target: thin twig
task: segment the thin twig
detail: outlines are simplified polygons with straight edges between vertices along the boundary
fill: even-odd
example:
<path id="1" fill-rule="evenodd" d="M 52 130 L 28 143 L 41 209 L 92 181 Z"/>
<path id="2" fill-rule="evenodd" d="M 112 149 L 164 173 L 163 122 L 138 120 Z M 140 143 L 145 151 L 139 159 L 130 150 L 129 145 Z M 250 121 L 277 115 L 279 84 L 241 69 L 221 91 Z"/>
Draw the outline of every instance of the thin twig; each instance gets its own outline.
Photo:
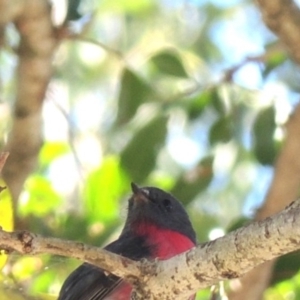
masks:
<path id="1" fill-rule="evenodd" d="M 0 155 L 0 173 L 1 173 L 4 166 L 9 155 L 9 152 L 1 152 Z"/>
<path id="2" fill-rule="evenodd" d="M 123 53 L 118 50 L 112 48 L 101 42 L 91 38 L 84 36 L 81 34 L 69 33 L 71 34 L 66 35 L 65 38 L 73 40 L 77 40 L 95 45 L 100 47 L 106 51 L 106 52 L 115 56 L 121 60 L 125 60 L 124 59 Z"/>

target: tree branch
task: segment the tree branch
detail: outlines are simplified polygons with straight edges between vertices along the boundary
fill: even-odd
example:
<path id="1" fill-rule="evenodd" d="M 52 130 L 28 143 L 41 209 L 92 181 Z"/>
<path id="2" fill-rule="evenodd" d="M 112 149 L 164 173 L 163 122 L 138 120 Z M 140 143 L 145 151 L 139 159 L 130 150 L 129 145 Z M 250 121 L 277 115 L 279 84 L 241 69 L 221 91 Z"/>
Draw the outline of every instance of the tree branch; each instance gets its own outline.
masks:
<path id="1" fill-rule="evenodd" d="M 257 211 L 256 219 L 261 220 L 279 211 L 290 202 L 296 199 L 299 191 L 300 179 L 300 161 L 299 157 L 300 145 L 300 141 L 299 137 L 300 131 L 300 108 L 299 104 L 289 122 L 287 128 L 287 137 L 285 143 L 276 163 L 275 168 L 274 177 L 263 206 Z M 258 5 L 262 13 L 264 21 L 269 28 L 277 35 L 283 43 L 294 60 L 299 64 L 300 62 L 300 38 L 299 34 L 300 26 L 300 10 L 292 0 L 276 0 L 272 1 L 264 0 L 257 0 Z M 256 268 L 241 278 L 239 284 L 235 286 L 229 296 L 229 300 L 256 300 L 261 299 L 264 292 L 269 283 L 275 261 L 271 261 Z"/>
<path id="2" fill-rule="evenodd" d="M 299 65 L 300 61 L 300 38 L 299 34 L 300 26 L 300 11 L 296 4 L 291 0 L 257 0 L 258 5 L 262 13 L 264 22 L 280 39 L 287 47 L 288 52 Z"/>
<path id="3" fill-rule="evenodd" d="M 9 155 L 9 152 L 0 152 L 0 175 L 1 173 L 3 168 Z M 0 186 L 0 193 L 7 188 L 6 187 L 6 186 Z"/>
<path id="4" fill-rule="evenodd" d="M 65 241 L 59 239 L 42 237 L 25 231 L 8 233 L 10 232 L 0 231 L 0 248 L 9 252 L 14 251 L 24 254 L 36 254 L 47 253 L 76 258 L 93 264 L 124 278 L 134 286 L 134 299 L 180 299 L 185 299 L 198 290 L 212 285 L 222 280 L 240 277 L 248 271 L 262 263 L 289 252 L 300 249 L 300 200 L 297 200 L 281 212 L 262 221 L 256 221 L 221 238 L 196 247 L 187 252 L 165 261 L 144 261 L 136 262 L 95 247 L 85 245 L 77 242 Z"/>
<path id="5" fill-rule="evenodd" d="M 14 118 L 12 128 L 7 142 L 6 149 L 10 152 L 10 156 L 3 170 L 3 176 L 9 187 L 12 194 L 14 205 L 15 207 L 24 182 L 28 175 L 36 165 L 37 155 L 42 144 L 42 117 L 41 119 L 42 106 L 49 80 L 52 74 L 52 58 L 57 42 L 55 35 L 55 30 L 52 24 L 50 13 L 50 7 L 48 1 L 44 0 L 32 0 L 26 1 L 8 0 L 0 0 L 0 25 L 4 26 L 7 22 L 13 22 L 20 35 L 20 42 L 18 48 L 18 52 L 19 60 L 16 74 L 17 88 L 17 92 L 14 110 Z"/>
<path id="6" fill-rule="evenodd" d="M 44 237 L 27 231 L 23 231 L 7 232 L 1 229 L 0 234 L 0 249 L 10 253 L 16 251 L 22 254 L 28 254 L 32 255 L 43 254 L 61 255 L 62 256 L 75 258 L 95 265 L 107 270 L 114 269 L 113 273 L 121 277 L 126 277 L 130 275 L 140 277 L 140 272 L 137 267 L 137 263 L 127 258 L 120 256 L 108 251 L 96 247 L 83 244 L 84 243 L 63 240 L 61 239 Z"/>
<path id="7" fill-rule="evenodd" d="M 0 152 L 0 173 L 1 173 L 4 166 L 9 155 L 9 152 Z"/>

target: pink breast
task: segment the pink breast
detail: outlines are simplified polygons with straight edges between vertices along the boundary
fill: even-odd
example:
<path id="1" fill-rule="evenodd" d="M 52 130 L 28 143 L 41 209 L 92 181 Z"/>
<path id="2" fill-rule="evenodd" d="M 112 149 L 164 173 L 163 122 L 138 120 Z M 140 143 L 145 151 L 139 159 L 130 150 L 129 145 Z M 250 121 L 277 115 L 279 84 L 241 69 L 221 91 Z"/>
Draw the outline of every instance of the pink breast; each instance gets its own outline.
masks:
<path id="1" fill-rule="evenodd" d="M 148 237 L 147 238 L 147 243 L 153 246 L 154 251 L 153 258 L 158 258 L 162 260 L 170 258 L 176 255 L 186 251 L 190 249 L 196 245 L 188 238 L 180 233 L 165 229 L 158 229 L 158 227 L 154 225 L 146 223 L 143 223 L 135 228 L 136 234 Z M 129 300 L 132 288 L 129 284 L 123 281 L 112 293 L 105 298 L 105 300 Z M 188 300 L 195 300 L 195 295 L 191 295 Z"/>
<path id="2" fill-rule="evenodd" d="M 153 258 L 166 259 L 186 251 L 194 247 L 195 245 L 189 238 L 182 234 L 178 232 L 172 231 L 173 230 L 159 228 L 155 225 L 147 223 L 143 223 L 136 227 L 135 230 L 138 235 L 146 236 L 148 244 L 154 246 L 155 251 L 153 254 Z"/>

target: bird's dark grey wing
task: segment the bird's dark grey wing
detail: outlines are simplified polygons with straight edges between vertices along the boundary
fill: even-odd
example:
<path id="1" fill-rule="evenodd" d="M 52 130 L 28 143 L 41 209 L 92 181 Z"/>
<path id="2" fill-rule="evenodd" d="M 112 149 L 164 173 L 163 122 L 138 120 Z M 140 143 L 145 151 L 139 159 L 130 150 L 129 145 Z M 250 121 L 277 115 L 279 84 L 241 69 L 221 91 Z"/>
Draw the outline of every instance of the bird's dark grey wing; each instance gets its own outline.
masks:
<path id="1" fill-rule="evenodd" d="M 111 274 L 107 275 L 100 269 L 96 267 L 86 263 L 84 263 L 75 270 L 67 279 L 64 283 L 60 292 L 58 300 L 100 300 L 105 299 L 105 297 L 122 282 L 122 279 L 116 276 Z"/>
<path id="2" fill-rule="evenodd" d="M 101 269 L 86 263 L 84 263 L 71 273 L 64 283 L 61 289 L 58 300 L 103 300 L 115 289 L 124 282 L 122 279 L 112 274 L 108 274 Z M 142 258 L 149 257 L 151 252 L 151 248 L 146 243 L 142 237 L 132 236 L 125 233 L 120 236 L 120 238 L 104 248 L 107 250 L 135 260 L 138 260 Z"/>

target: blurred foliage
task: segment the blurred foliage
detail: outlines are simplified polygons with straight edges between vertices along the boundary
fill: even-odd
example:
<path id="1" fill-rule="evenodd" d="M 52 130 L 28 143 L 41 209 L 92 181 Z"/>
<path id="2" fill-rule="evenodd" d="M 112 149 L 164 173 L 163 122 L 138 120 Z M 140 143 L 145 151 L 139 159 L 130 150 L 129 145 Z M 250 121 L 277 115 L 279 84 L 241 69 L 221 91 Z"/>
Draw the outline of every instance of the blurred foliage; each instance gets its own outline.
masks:
<path id="1" fill-rule="evenodd" d="M 119 97 L 118 110 L 118 115 L 117 120 L 118 118 L 119 123 L 124 123 L 129 121 L 135 114 L 138 108 L 145 102 L 150 99 L 154 96 L 149 85 L 145 81 L 132 71 L 126 68 L 125 68 L 121 77 L 121 85 Z"/>
<path id="2" fill-rule="evenodd" d="M 254 135 L 254 152 L 258 161 L 262 164 L 268 164 L 272 165 L 274 163 L 276 151 L 275 147 L 274 138 L 275 130 L 276 126 L 275 121 L 275 111 L 274 107 L 270 107 L 260 111 L 255 121 L 253 129 Z"/>
<path id="3" fill-rule="evenodd" d="M 83 199 L 85 206 L 87 215 L 89 215 L 91 222 L 102 222 L 106 223 L 118 217 L 120 209 L 119 204 L 119 199 L 127 190 L 130 181 L 126 176 L 120 167 L 118 159 L 114 157 L 106 157 L 99 168 L 90 173 L 86 181 Z"/>
<path id="4" fill-rule="evenodd" d="M 118 236 L 126 214 L 126 200 L 130 193 L 129 182 L 134 181 L 140 185 L 154 185 L 169 190 L 186 206 L 200 241 L 205 241 L 241 226 L 249 221 L 263 200 L 272 175 L 274 161 L 284 139 L 284 125 L 299 96 L 299 73 L 278 42 L 262 23 L 260 15 L 253 3 L 247 0 L 231 1 L 157 1 L 149 0 L 87 1 L 69 0 L 62 23 L 81 36 L 76 39 L 62 41 L 54 60 L 54 73 L 44 110 L 44 144 L 40 152 L 38 170 L 27 179 L 15 213 L 25 228 L 41 234 L 81 241 L 102 246 Z M 0 299 L 35 299 L 55 299 L 63 280 L 80 263 L 73 260 L 45 255 L 38 257 L 10 256 L 5 266 L 6 257 L 2 255 L 0 261 L 3 274 L 0 280 Z M 17 54 L 9 50 L 16 42 L 16 32 L 9 25 L 5 34 L 5 46 L 0 53 L 1 112 L 0 117 L 1 144 L 3 145 L 11 125 L 15 87 L 14 69 L 17 62 Z M 294 253 L 279 260 L 275 269 L 271 287 L 266 292 L 265 299 L 300 299 L 299 253 Z M 5 190 L 0 195 L 0 225 L 8 229 L 12 228 L 12 212 L 9 191 Z M 209 289 L 199 292 L 197 299 L 210 299 L 210 293 Z M 57 11 L 62 12 L 62 1 L 56 1 Z"/>
<path id="5" fill-rule="evenodd" d="M 2 189 L 0 193 L 0 226 L 5 230 L 9 231 L 13 230 L 13 209 L 11 196 L 10 192 L 8 188 L 4 188 L 7 186 L 3 180 L 0 180 L 0 187 L 6 189 Z M 3 253 L 1 253 L 0 258 L 0 269 L 2 269 L 7 261 L 8 256 Z"/>
<path id="6" fill-rule="evenodd" d="M 157 67 L 158 71 L 164 73 L 168 75 L 179 77 L 188 77 L 188 75 L 183 65 L 181 60 L 176 53 L 170 52 L 172 51 L 163 50 L 163 51 L 154 55 L 151 59 L 155 66 Z"/>
<path id="7" fill-rule="evenodd" d="M 157 156 L 158 152 L 165 141 L 167 128 L 166 129 L 167 122 L 167 118 L 164 116 L 156 116 L 151 121 L 138 131 L 136 135 L 128 143 L 121 153 L 121 165 L 123 169 L 127 171 L 130 177 L 133 181 L 138 182 L 144 182 L 144 181 L 155 166 Z"/>

